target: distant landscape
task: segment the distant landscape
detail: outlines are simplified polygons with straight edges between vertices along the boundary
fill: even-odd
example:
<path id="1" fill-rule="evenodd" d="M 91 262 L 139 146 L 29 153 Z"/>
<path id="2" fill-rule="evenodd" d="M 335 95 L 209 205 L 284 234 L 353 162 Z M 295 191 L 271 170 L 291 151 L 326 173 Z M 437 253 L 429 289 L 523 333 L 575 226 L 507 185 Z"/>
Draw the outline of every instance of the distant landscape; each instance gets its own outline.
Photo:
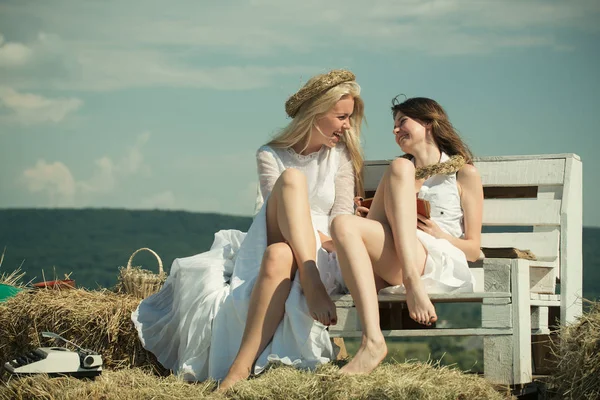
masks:
<path id="1" fill-rule="evenodd" d="M 141 211 L 114 209 L 0 209 L 0 253 L 5 246 L 4 260 L 0 268 L 0 274 L 9 273 L 19 267 L 26 273 L 23 282 L 63 278 L 67 275 L 76 281 L 77 286 L 91 289 L 112 287 L 116 284 L 119 267 L 126 265 L 131 254 L 138 248 L 148 247 L 160 254 L 167 272 L 174 258 L 190 256 L 209 249 L 216 231 L 223 229 L 235 229 L 246 231 L 252 222 L 250 217 L 176 211 Z M 401 361 L 406 358 L 425 359 L 443 359 L 443 364 L 457 364 L 460 368 L 473 371 L 481 371 L 482 345 L 476 338 L 438 338 L 432 341 L 414 338 L 401 341 L 390 347 L 389 357 Z M 583 227 L 584 297 L 590 299 L 600 299 L 600 231 L 600 227 Z M 462 305 L 438 304 L 437 309 L 440 320 L 451 321 L 453 327 L 471 326 L 479 320 L 480 309 L 476 304 Z M 157 261 L 150 253 L 143 252 L 136 255 L 133 264 L 157 272 Z M 350 351 L 356 348 L 356 344 L 349 340 L 348 345 Z"/>
<path id="2" fill-rule="evenodd" d="M 251 223 L 251 217 L 177 211 L 145 211 L 113 209 L 4 209 L 0 211 L 0 251 L 6 246 L 4 261 L 0 267 L 0 273 L 10 272 L 20 266 L 26 274 L 25 281 L 42 279 L 42 273 L 47 278 L 62 278 L 67 273 L 81 286 L 89 288 L 111 287 L 116 284 L 118 268 L 126 265 L 130 255 L 138 248 L 149 247 L 159 254 L 167 271 L 175 258 L 189 256 L 208 250 L 213 241 L 214 233 L 221 229 L 235 229 L 246 231 Z M 600 285 L 594 284 L 600 281 L 600 228 L 583 227 L 584 298 L 600 298 Z M 133 264 L 157 271 L 157 262 L 148 252 L 136 254 Z"/>
<path id="3" fill-rule="evenodd" d="M 100 287 L 110 288 L 116 284 L 119 267 L 126 265 L 131 254 L 138 248 L 147 247 L 159 254 L 167 271 L 176 257 L 190 256 L 209 249 L 215 232 L 221 229 L 237 229 L 245 231 L 251 225 L 251 218 L 212 214 L 164 211 L 137 211 L 114 209 L 87 209 L 79 210 L 57 209 L 32 209 L 24 210 L 0 210 L 0 251 L 6 246 L 4 262 L 0 268 L 2 272 L 11 271 L 19 266 L 26 274 L 25 280 L 42 280 L 42 274 L 47 278 L 62 278 L 68 273 L 77 285 L 92 289 Z M 139 252 L 132 263 L 154 271 L 158 270 L 156 258 L 147 252 Z"/>

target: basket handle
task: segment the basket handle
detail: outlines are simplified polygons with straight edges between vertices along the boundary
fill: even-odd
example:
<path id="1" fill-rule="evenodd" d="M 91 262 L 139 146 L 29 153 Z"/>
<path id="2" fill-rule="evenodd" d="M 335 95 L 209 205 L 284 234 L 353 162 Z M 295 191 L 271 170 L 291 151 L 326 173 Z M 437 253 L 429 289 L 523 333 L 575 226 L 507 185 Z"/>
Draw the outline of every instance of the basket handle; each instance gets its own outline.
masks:
<path id="1" fill-rule="evenodd" d="M 134 257 L 138 252 L 143 251 L 143 250 L 148 251 L 153 254 L 156 258 L 158 262 L 159 270 L 159 274 L 163 274 L 163 266 L 162 261 L 158 254 L 149 248 L 141 248 L 137 250 L 130 256 L 130 257 L 127 264 L 127 269 L 131 269 L 131 264 Z"/>

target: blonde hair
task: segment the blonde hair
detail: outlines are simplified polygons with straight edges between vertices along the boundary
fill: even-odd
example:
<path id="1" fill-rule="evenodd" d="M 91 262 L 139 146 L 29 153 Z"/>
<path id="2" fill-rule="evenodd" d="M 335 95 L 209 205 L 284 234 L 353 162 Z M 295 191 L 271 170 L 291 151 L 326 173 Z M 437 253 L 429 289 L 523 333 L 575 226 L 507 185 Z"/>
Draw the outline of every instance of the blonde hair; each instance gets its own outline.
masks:
<path id="1" fill-rule="evenodd" d="M 345 143 L 350 155 L 355 174 L 355 190 L 358 195 L 364 195 L 362 174 L 363 158 L 360 134 L 364 113 L 364 103 L 360 96 L 360 86 L 354 81 L 349 81 L 337 85 L 303 103 L 292 121 L 275 136 L 267 145 L 277 148 L 290 148 L 301 142 L 303 151 L 308 147 L 316 121 L 322 117 L 335 106 L 338 101 L 344 97 L 349 96 L 354 99 L 354 108 L 350 120 L 350 129 L 342 136 L 341 141 Z M 315 76 L 308 81 L 305 86 L 310 85 L 322 76 Z"/>

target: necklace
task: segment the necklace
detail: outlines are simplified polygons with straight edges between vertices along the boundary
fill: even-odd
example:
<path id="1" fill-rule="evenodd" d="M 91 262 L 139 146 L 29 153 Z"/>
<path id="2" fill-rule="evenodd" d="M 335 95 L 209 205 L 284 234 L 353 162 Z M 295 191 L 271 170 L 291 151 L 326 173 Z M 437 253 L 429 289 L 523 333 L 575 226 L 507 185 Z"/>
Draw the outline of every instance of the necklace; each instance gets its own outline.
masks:
<path id="1" fill-rule="evenodd" d="M 465 160 L 462 156 L 457 154 L 450 157 L 447 161 L 421 167 L 416 168 L 415 175 L 415 179 L 426 179 L 434 175 L 441 174 L 447 174 L 454 173 L 461 169 L 465 164 Z M 406 154 L 401 157 L 409 159 L 413 159 L 413 155 Z"/>

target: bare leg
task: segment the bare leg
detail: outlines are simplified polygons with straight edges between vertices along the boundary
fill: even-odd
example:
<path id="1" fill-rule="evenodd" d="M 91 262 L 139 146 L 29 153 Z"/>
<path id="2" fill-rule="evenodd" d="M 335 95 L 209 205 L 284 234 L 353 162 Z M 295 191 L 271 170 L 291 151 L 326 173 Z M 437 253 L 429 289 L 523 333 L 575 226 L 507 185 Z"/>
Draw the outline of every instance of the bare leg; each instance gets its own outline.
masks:
<path id="1" fill-rule="evenodd" d="M 288 243 L 292 249 L 298 267 L 301 286 L 307 301 L 309 310 L 314 319 L 326 325 L 335 324 L 337 320 L 335 306 L 331 300 L 320 278 L 315 259 L 316 255 L 316 240 L 311 221 L 310 207 L 308 201 L 308 189 L 305 176 L 302 172 L 296 169 L 290 168 L 283 172 L 275 184 L 267 203 L 267 222 L 268 244 L 283 241 Z"/>
<path id="2" fill-rule="evenodd" d="M 408 305 L 410 317 L 416 321 L 427 325 L 437 320 L 435 309 L 424 288 L 420 278 L 423 272 L 426 255 L 424 248 L 417 238 L 416 233 L 416 213 L 415 182 L 414 178 L 415 170 L 414 165 L 408 160 L 400 158 L 393 161 L 383 177 L 378 189 L 382 189 L 384 208 L 388 223 L 392 230 L 396 252 L 402 268 L 401 278 L 395 280 L 382 274 L 382 270 L 375 272 L 391 284 L 398 284 L 403 283 L 406 288 Z M 379 202 L 373 204 L 375 211 L 373 218 L 377 217 L 377 210 L 381 208 L 381 198 Z"/>
<path id="3" fill-rule="evenodd" d="M 337 254 L 344 280 L 352 295 L 363 329 L 362 343 L 355 356 L 340 372 L 349 374 L 362 373 L 368 373 L 378 365 L 388 352 L 379 325 L 379 312 L 377 296 L 377 290 L 383 285 L 389 286 L 388 282 L 395 284 L 395 280 L 402 280 L 402 269 L 396 252 L 394 236 L 390 227 L 387 223 L 353 216 L 338 216 L 332 223 L 332 236 L 336 244 Z M 418 258 L 424 263 L 425 256 L 424 248 Z"/>
<path id="4" fill-rule="evenodd" d="M 338 259 L 344 280 L 352 295 L 363 329 L 362 341 L 358 351 L 351 361 L 341 369 L 341 373 L 353 374 L 370 372 L 384 359 L 387 353 L 387 347 L 379 325 L 379 313 L 375 274 L 370 266 L 371 260 L 363 239 L 362 232 L 356 228 L 364 226 L 359 222 L 367 222 L 371 224 L 377 224 L 376 222 L 367 220 L 359 221 L 359 217 L 342 215 L 335 218 L 332 224 L 331 234 L 336 245 Z"/>
<path id="5" fill-rule="evenodd" d="M 350 374 L 371 372 L 387 354 L 387 348 L 379 326 L 379 314 L 377 298 L 377 291 L 383 283 L 396 284 L 404 283 L 407 289 L 407 301 L 412 318 L 423 323 L 429 323 L 436 320 L 435 311 L 420 281 L 427 255 L 425 249 L 416 237 L 416 213 L 414 167 L 394 162 L 381 181 L 367 219 L 351 216 L 339 216 L 333 221 L 332 234 L 344 280 L 352 295 L 363 327 L 362 343 L 354 358 L 340 372 Z M 395 183 L 398 187 L 390 189 Z M 405 193 L 396 193 L 404 189 Z"/>
<path id="6" fill-rule="evenodd" d="M 250 375 L 252 366 L 257 358 L 271 340 L 284 315 L 285 303 L 291 288 L 291 282 L 297 269 L 291 248 L 285 243 L 280 242 L 268 246 L 263 257 L 260 271 L 251 296 L 247 320 L 240 348 L 232 365 L 229 370 L 228 374 L 219 386 L 219 391 L 224 391 L 240 380 L 246 379 Z"/>
<path id="7" fill-rule="evenodd" d="M 374 276 L 376 288 L 376 293 L 379 293 L 380 290 L 387 287 L 391 286 L 391 285 L 378 275 L 374 273 Z"/>

